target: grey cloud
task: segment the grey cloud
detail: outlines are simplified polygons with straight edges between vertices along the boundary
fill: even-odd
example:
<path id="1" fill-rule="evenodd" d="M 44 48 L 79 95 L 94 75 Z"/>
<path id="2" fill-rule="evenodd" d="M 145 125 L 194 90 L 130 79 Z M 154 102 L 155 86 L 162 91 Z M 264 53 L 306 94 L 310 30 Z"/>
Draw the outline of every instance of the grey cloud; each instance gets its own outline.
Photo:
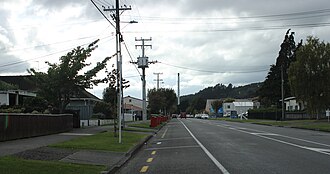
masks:
<path id="1" fill-rule="evenodd" d="M 28 72 L 26 71 L 30 66 L 31 65 L 27 62 L 23 61 L 20 59 L 12 55 L 7 54 L 2 52 L 0 52 L 0 73 L 24 73 Z"/>

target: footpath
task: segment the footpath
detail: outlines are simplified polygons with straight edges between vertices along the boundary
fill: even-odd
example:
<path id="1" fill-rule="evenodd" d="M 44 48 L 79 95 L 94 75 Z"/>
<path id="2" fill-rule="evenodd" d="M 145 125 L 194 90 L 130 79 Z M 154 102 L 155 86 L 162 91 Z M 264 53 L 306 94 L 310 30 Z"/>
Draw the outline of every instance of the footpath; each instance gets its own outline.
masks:
<path id="1" fill-rule="evenodd" d="M 43 136 L 23 139 L 14 140 L 10 141 L 0 142 L 0 157 L 8 156 L 12 156 L 30 160 L 53 161 L 58 161 L 70 163 L 81 164 L 88 164 L 95 165 L 106 166 L 107 170 L 101 173 L 113 173 L 122 165 L 130 159 L 132 155 L 136 153 L 143 144 L 150 139 L 157 130 L 153 130 L 140 128 L 134 128 L 134 131 L 130 130 L 130 132 L 140 133 L 149 135 L 141 141 L 136 146 L 132 148 L 127 152 L 116 152 L 97 150 L 84 150 L 78 149 L 60 148 L 48 147 L 50 145 L 67 141 L 80 137 L 84 136 L 88 136 L 103 132 L 109 131 L 113 131 L 113 125 L 109 126 L 103 126 L 87 127 L 83 128 L 75 129 L 69 132 Z M 129 127 L 129 124 L 126 124 L 126 127 Z"/>

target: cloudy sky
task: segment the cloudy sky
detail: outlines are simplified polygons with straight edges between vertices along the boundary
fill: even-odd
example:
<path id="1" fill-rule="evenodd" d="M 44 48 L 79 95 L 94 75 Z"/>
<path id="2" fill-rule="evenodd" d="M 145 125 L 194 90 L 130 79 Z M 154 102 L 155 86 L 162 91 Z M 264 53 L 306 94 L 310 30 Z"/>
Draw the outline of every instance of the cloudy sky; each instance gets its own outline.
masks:
<path id="1" fill-rule="evenodd" d="M 215 85 L 219 83 L 226 84 L 231 83 L 236 86 L 263 81 L 268 71 L 270 65 L 275 63 L 282 40 L 287 29 L 291 28 L 295 33 L 296 42 L 310 35 L 316 36 L 325 41 L 330 42 L 329 30 L 330 26 L 330 0 L 280 0 L 274 1 L 264 0 L 133 0 L 120 0 L 121 5 L 131 6 L 133 10 L 125 11 L 121 14 L 121 29 L 125 41 L 122 46 L 123 54 L 123 77 L 130 81 L 130 87 L 124 91 L 124 95 L 130 95 L 141 99 L 141 82 L 140 77 L 141 69 L 137 70 L 130 60 L 136 61 L 137 57 L 141 55 L 141 49 L 134 46 L 141 42 L 136 42 L 134 38 L 153 38 L 146 44 L 151 44 L 153 48 L 146 48 L 146 54 L 150 61 L 156 60 L 160 63 L 150 65 L 146 72 L 148 89 L 156 87 L 156 73 L 162 73 L 159 78 L 163 80 L 160 86 L 177 90 L 177 73 L 181 74 L 181 95 L 192 94 L 206 87 Z M 115 53 L 115 30 L 94 6 L 90 0 L 0 0 L 0 75 L 16 75 L 27 74 L 26 68 L 34 68 L 44 72 L 48 69 L 44 61 L 58 62 L 58 58 L 79 45 L 85 46 L 95 40 L 100 38 L 99 48 L 93 52 L 92 56 L 88 61 L 94 64 L 102 59 Z M 94 0 L 95 4 L 103 11 L 103 6 L 107 8 L 114 6 L 114 0 Z M 106 84 L 96 86 L 89 91 L 100 97 Z M 102 12 L 113 22 L 110 12 Z M 115 58 L 109 62 L 109 70 L 115 62 Z M 139 22 L 135 24 L 128 24 L 131 20 Z M 101 71 L 98 76 L 105 76 Z"/>

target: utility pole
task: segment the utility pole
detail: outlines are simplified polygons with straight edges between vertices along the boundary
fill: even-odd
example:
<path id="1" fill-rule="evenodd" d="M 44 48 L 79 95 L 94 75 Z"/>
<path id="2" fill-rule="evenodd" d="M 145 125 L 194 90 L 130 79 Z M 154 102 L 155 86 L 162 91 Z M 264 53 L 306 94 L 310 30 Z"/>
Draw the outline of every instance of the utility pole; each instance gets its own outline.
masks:
<path id="1" fill-rule="evenodd" d="M 106 11 L 116 12 L 111 15 L 115 21 L 116 25 L 116 44 L 117 64 L 117 86 L 118 92 L 117 97 L 117 112 L 118 118 L 119 136 L 119 143 L 121 143 L 121 127 L 122 107 L 122 62 L 121 47 L 121 43 L 123 40 L 123 38 L 120 31 L 120 11 L 131 10 L 131 7 L 127 7 L 126 5 L 120 7 L 119 2 L 119 0 L 115 0 L 115 9 L 114 7 L 106 9 L 103 10 Z"/>
<path id="2" fill-rule="evenodd" d="M 283 75 L 284 77 L 283 72 L 283 64 L 281 67 L 281 91 L 282 105 L 282 121 L 286 120 L 285 119 L 285 115 L 284 100 L 284 79 Z"/>
<path id="3" fill-rule="evenodd" d="M 138 57 L 138 61 L 136 62 L 130 62 L 133 63 L 138 64 L 138 68 L 142 68 L 142 78 L 141 76 L 142 84 L 142 101 L 143 99 L 142 108 L 142 120 L 145 121 L 147 120 L 146 100 L 146 85 L 145 72 L 145 68 L 146 68 L 150 67 L 148 65 L 152 63 L 156 63 L 157 61 L 148 62 L 148 57 L 145 56 L 145 47 L 149 47 L 152 48 L 152 45 L 147 45 L 146 46 L 145 41 L 149 41 L 153 40 L 151 38 L 147 39 L 139 39 L 135 38 L 135 41 L 140 41 L 143 43 L 140 45 L 135 45 L 136 48 L 141 47 L 142 51 L 142 57 Z"/>
<path id="4" fill-rule="evenodd" d="M 177 84 L 178 82 L 177 86 L 178 84 L 178 89 L 177 93 L 178 97 L 178 108 L 179 114 L 181 112 L 180 107 L 180 73 L 178 73 L 178 80 Z"/>
<path id="5" fill-rule="evenodd" d="M 160 75 L 164 73 L 154 73 L 152 74 L 157 75 L 157 79 L 154 79 L 154 81 L 157 81 L 157 88 L 156 88 L 158 91 L 159 87 L 159 82 L 164 80 L 162 79 L 160 79 L 159 76 Z"/>

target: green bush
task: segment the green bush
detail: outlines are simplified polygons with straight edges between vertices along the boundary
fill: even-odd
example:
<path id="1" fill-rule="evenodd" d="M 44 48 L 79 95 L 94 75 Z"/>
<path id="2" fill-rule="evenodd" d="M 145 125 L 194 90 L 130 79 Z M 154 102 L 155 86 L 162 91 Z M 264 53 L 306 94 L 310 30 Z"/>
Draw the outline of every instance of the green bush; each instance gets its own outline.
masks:
<path id="1" fill-rule="evenodd" d="M 3 113 L 22 113 L 22 109 L 18 108 L 2 108 L 4 109 L 0 109 L 0 112 Z"/>
<path id="2" fill-rule="evenodd" d="M 23 107 L 25 108 L 24 112 L 29 113 L 30 113 L 34 111 L 39 111 L 37 112 L 42 113 L 44 111 L 48 108 L 48 102 L 44 99 L 40 97 L 32 97 L 30 98 L 25 98 L 23 102 Z"/>
<path id="3" fill-rule="evenodd" d="M 248 112 L 260 113 L 273 112 L 281 112 L 281 109 L 273 108 L 261 108 L 257 109 L 249 109 Z"/>

